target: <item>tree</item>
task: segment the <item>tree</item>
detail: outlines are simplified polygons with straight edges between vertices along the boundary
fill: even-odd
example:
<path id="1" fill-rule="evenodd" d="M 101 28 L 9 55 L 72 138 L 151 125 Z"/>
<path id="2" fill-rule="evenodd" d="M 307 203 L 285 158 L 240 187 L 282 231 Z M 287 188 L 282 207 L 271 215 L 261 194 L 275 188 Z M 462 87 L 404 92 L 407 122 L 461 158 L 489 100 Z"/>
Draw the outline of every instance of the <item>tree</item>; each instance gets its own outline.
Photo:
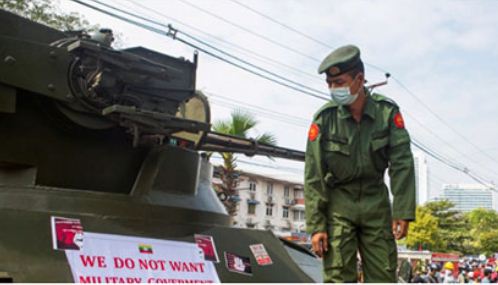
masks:
<path id="1" fill-rule="evenodd" d="M 460 211 L 453 210 L 454 204 L 447 200 L 428 202 L 425 206 L 438 221 L 437 225 L 439 230 L 439 235 L 441 238 L 441 242 L 436 245 L 433 249 L 435 251 L 441 251 L 446 252 L 450 251 L 457 252 L 470 253 L 473 249 L 471 246 L 471 241 L 470 228 L 466 218 Z"/>
<path id="2" fill-rule="evenodd" d="M 233 153 L 220 152 L 223 159 L 223 164 L 220 176 L 222 183 L 221 189 L 217 190 L 228 198 L 223 202 L 230 216 L 234 216 L 236 214 L 238 202 L 238 192 L 237 188 L 238 180 L 238 174 L 236 170 L 236 158 Z M 231 135 L 243 138 L 248 138 L 249 132 L 254 129 L 258 122 L 251 114 L 237 110 L 232 112 L 230 119 L 215 122 L 213 126 L 213 130 L 220 133 Z M 276 144 L 276 139 L 271 133 L 265 133 L 256 137 L 255 140 L 259 143 L 274 145 Z"/>
<path id="3" fill-rule="evenodd" d="M 479 244 L 479 248 L 480 252 L 488 256 L 497 252 L 498 252 L 498 230 L 494 229 L 493 229 L 486 231 L 479 234 L 478 238 Z"/>
<path id="4" fill-rule="evenodd" d="M 0 0 L 0 8 L 17 14 L 39 23 L 44 24 L 59 30 L 81 30 L 79 29 L 95 30 L 99 28 L 96 26 L 91 26 L 88 21 L 83 18 L 80 14 L 74 12 L 68 13 L 60 12 L 54 4 L 55 1 L 51 0 Z"/>
<path id="5" fill-rule="evenodd" d="M 418 249 L 420 248 L 427 249 L 431 249 L 435 247 L 440 247 L 441 240 L 439 235 L 438 226 L 438 219 L 432 215 L 429 209 L 425 207 L 418 206 L 416 210 L 416 218 L 415 222 L 409 224 L 409 234 L 407 238 L 406 243 L 407 247 L 414 249 Z"/>
<path id="6" fill-rule="evenodd" d="M 475 253 L 483 253 L 488 255 L 494 253 L 498 251 L 498 230 L 496 230 L 496 226 L 498 223 L 498 214 L 493 210 L 479 208 L 467 213 L 466 217 L 471 228 L 470 233 L 473 238 L 471 243 L 473 247 Z"/>

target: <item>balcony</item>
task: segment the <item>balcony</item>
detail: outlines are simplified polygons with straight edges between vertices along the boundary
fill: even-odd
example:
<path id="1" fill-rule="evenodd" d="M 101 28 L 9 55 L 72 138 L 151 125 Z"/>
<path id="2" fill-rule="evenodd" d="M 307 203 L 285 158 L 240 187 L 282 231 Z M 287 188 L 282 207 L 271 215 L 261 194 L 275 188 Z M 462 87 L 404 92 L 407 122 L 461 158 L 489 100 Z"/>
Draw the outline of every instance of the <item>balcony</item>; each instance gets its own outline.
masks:
<path id="1" fill-rule="evenodd" d="M 303 210 L 305 209 L 305 205 L 303 204 L 297 204 L 297 203 L 293 205 L 292 208 L 292 209 L 297 210 Z"/>
<path id="2" fill-rule="evenodd" d="M 294 200 L 294 205 L 292 207 L 293 209 L 298 210 L 303 210 L 305 209 L 304 198 L 297 198 L 295 199 Z"/>
<path id="3" fill-rule="evenodd" d="M 284 198 L 284 205 L 288 206 L 292 206 L 296 204 L 296 203 L 295 199 L 288 198 Z"/>
<path id="4" fill-rule="evenodd" d="M 246 219 L 246 225 L 249 226 L 253 226 L 257 225 L 257 224 L 256 220 L 252 217 L 250 217 Z"/>
<path id="5" fill-rule="evenodd" d="M 250 193 L 248 200 L 247 198 L 247 202 L 248 204 L 252 204 L 255 205 L 260 204 L 260 203 L 256 198 L 256 193 Z"/>
<path id="6" fill-rule="evenodd" d="M 266 201 L 265 200 L 266 204 L 274 205 L 272 204 L 274 204 L 274 200 L 273 196 L 267 196 Z"/>

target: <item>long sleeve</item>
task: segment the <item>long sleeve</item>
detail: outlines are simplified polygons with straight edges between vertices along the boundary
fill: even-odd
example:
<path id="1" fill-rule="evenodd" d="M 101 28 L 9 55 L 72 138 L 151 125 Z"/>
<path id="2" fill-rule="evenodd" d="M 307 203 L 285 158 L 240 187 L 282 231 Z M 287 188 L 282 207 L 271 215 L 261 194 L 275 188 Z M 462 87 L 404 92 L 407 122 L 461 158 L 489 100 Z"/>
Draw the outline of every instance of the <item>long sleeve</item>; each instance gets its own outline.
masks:
<path id="1" fill-rule="evenodd" d="M 305 207 L 307 232 L 311 234 L 318 232 L 327 231 L 327 204 L 328 200 L 327 193 L 324 182 L 324 166 L 322 162 L 321 147 L 320 148 L 321 134 L 322 130 L 320 130 L 320 117 L 314 121 L 310 129 L 307 145 L 305 159 L 304 191 L 305 199 Z"/>
<path id="2" fill-rule="evenodd" d="M 413 156 L 410 147 L 410 138 L 408 132 L 404 127 L 404 123 L 399 111 L 396 107 L 391 114 L 389 123 L 390 129 L 388 154 L 389 164 L 389 171 L 391 190 L 393 197 L 393 218 L 407 220 L 411 221 L 415 220 L 416 196 L 415 173 Z"/>

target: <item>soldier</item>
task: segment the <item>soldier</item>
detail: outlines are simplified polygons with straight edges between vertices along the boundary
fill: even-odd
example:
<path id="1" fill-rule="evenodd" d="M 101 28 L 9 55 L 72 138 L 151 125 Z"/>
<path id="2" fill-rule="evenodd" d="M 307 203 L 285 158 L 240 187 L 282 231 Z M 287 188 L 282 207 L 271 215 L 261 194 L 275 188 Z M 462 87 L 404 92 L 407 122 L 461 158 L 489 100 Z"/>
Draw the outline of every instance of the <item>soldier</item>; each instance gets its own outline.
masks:
<path id="1" fill-rule="evenodd" d="M 305 197 L 307 230 L 312 236 L 312 246 L 317 255 L 323 257 L 324 269 L 324 282 L 356 282 L 356 254 L 358 250 L 362 258 L 365 282 L 396 283 L 397 248 L 394 238 L 401 239 L 407 235 L 409 222 L 415 219 L 415 185 L 413 157 L 410 148 L 410 138 L 397 105 L 393 100 L 378 94 L 372 94 L 365 88 L 364 68 L 358 47 L 348 45 L 335 50 L 324 59 L 319 68 L 319 74 L 326 72 L 326 80 L 333 100 L 324 105 L 315 115 L 309 133 L 306 153 L 305 176 Z M 388 189 L 383 180 L 385 171 L 388 166 L 393 203 L 392 210 L 389 198 Z"/>

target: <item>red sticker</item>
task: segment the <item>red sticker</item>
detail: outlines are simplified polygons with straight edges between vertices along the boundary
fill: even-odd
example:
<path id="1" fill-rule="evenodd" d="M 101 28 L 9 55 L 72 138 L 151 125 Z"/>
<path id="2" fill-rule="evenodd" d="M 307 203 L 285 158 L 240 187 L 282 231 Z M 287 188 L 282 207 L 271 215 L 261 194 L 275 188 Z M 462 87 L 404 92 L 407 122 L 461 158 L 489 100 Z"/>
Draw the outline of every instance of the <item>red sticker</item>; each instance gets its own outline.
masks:
<path id="1" fill-rule="evenodd" d="M 394 119 L 394 125 L 398 128 L 404 128 L 404 121 L 401 115 L 402 114 L 398 112 L 398 113 L 395 114 Z"/>
<path id="2" fill-rule="evenodd" d="M 319 128 L 317 124 L 313 123 L 310 128 L 308 134 L 309 139 L 310 141 L 314 141 L 317 137 L 319 133 Z"/>

